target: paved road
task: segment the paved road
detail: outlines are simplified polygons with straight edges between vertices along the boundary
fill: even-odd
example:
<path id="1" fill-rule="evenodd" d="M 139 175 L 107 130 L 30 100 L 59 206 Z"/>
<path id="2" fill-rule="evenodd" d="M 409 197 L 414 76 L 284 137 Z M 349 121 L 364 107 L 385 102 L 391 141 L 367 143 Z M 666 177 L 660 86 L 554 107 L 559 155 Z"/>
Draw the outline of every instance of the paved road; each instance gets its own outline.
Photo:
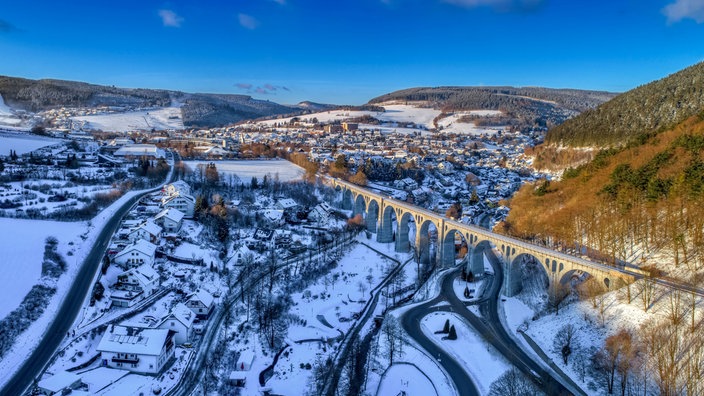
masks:
<path id="1" fill-rule="evenodd" d="M 438 359 L 438 364 L 442 366 L 445 371 L 451 378 L 459 395 L 476 396 L 480 396 L 480 393 L 466 371 L 454 358 L 439 347 L 425 335 L 421 329 L 420 320 L 432 310 L 438 311 L 430 307 L 446 300 L 442 294 L 435 298 L 411 309 L 401 316 L 401 324 L 405 331 L 431 356 Z M 467 310 L 463 305 L 462 310 Z"/>
<path id="2" fill-rule="evenodd" d="M 526 375 L 539 383 L 541 388 L 549 395 L 567 395 L 572 394 L 565 387 L 525 353 L 506 332 L 501 323 L 498 314 L 498 300 L 503 276 L 501 264 L 492 253 L 486 254 L 494 268 L 495 273 L 493 277 L 489 278 L 490 286 L 479 304 L 480 311 L 484 317 L 480 318 L 467 309 L 468 304 L 460 300 L 454 292 L 453 283 L 459 274 L 460 268 L 453 269 L 444 274 L 441 279 L 441 292 L 437 297 L 410 310 L 402 316 L 401 321 L 403 327 L 409 335 L 413 338 L 433 357 L 440 356 L 440 363 L 452 379 L 460 395 L 479 395 L 478 391 L 464 368 L 449 355 L 427 338 L 420 328 L 420 320 L 431 311 L 451 312 L 459 315 L 465 320 L 489 343 L 511 363 Z M 474 259 L 484 260 L 481 256 L 482 251 L 474 251 Z M 435 308 L 430 308 L 443 302 L 450 304 Z"/>
<path id="3" fill-rule="evenodd" d="M 102 261 L 104 253 L 114 232 L 117 228 L 122 218 L 141 197 L 148 193 L 158 190 L 157 188 L 135 196 L 126 202 L 105 225 L 97 238 L 95 243 L 83 263 L 78 274 L 54 318 L 38 345 L 25 360 L 19 369 L 0 391 L 0 395 L 23 395 L 43 371 L 48 362 L 65 337 L 76 318 L 91 287 L 95 275 Z"/>

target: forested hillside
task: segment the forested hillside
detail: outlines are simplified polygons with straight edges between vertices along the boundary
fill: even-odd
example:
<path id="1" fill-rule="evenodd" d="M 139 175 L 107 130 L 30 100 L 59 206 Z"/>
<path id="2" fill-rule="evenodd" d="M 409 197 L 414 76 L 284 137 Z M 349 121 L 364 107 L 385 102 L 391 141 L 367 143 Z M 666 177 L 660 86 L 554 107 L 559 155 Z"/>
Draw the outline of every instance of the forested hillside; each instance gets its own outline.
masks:
<path id="1" fill-rule="evenodd" d="M 626 147 L 603 150 L 590 162 L 576 169 L 568 169 L 560 182 L 541 181 L 535 185 L 525 185 L 510 201 L 511 211 L 506 221 L 497 230 L 525 238 L 542 240 L 568 247 L 588 246 L 608 255 L 612 259 L 640 262 L 640 258 L 648 258 L 654 255 L 665 255 L 667 264 L 674 263 L 675 272 L 690 281 L 701 282 L 704 271 L 704 115 L 689 118 L 675 127 L 640 141 L 635 141 Z M 682 274 L 697 275 L 691 278 Z"/>
<path id="2" fill-rule="evenodd" d="M 204 127 L 225 125 L 247 119 L 283 114 L 291 114 L 300 113 L 300 109 L 262 100 L 256 100 L 247 95 L 187 93 L 169 90 L 120 88 L 70 81 L 45 79 L 37 80 L 0 76 L 0 93 L 7 104 L 13 107 L 33 112 L 63 107 L 95 107 L 99 106 L 138 107 L 159 107 L 170 106 L 173 101 L 183 102 L 181 108 L 184 125 Z"/>
<path id="3" fill-rule="evenodd" d="M 669 128 L 704 110 L 704 63 L 699 63 L 660 80 L 655 81 L 622 94 L 592 110 L 588 110 L 576 117 L 550 130 L 546 137 L 546 144 L 551 145 L 608 147 L 626 144 L 639 136 L 652 134 Z"/>

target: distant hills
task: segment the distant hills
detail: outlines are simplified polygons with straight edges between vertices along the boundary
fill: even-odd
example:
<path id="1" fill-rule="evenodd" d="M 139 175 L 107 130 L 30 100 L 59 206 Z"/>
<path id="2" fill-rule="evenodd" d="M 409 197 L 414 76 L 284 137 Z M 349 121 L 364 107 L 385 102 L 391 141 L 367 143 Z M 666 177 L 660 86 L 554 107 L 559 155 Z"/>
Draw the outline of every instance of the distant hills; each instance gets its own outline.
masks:
<path id="1" fill-rule="evenodd" d="M 701 112 L 704 108 L 704 63 L 699 63 L 664 78 L 639 87 L 618 96 L 594 109 L 587 110 L 582 114 L 550 130 L 546 137 L 546 143 L 567 146 L 593 146 L 602 147 L 622 145 L 641 135 L 648 135 L 671 128 L 688 118 Z"/>
<path id="2" fill-rule="evenodd" d="M 132 88 L 120 88 L 70 81 L 49 79 L 35 80 L 14 77 L 0 76 L 0 93 L 7 104 L 13 108 L 34 112 L 62 107 L 91 107 L 104 106 L 131 107 L 163 107 L 178 103 L 182 104 L 181 108 L 184 125 L 197 127 L 218 126 L 234 123 L 242 120 L 282 114 L 287 114 L 300 112 L 300 108 L 283 105 L 268 101 L 254 99 L 246 95 L 189 93 L 168 90 Z"/>
<path id="3" fill-rule="evenodd" d="M 599 91 L 590 91 L 571 89 L 555 89 L 535 87 L 516 88 L 512 87 L 463 87 L 449 86 L 447 87 L 423 87 L 400 90 L 374 98 L 368 103 L 375 104 L 392 101 L 413 102 L 425 102 L 427 106 L 439 109 L 446 113 L 467 110 L 499 110 L 503 112 L 509 117 L 522 124 L 535 124 L 545 126 L 551 126 L 558 125 L 580 113 L 593 108 L 614 97 L 615 93 Z"/>

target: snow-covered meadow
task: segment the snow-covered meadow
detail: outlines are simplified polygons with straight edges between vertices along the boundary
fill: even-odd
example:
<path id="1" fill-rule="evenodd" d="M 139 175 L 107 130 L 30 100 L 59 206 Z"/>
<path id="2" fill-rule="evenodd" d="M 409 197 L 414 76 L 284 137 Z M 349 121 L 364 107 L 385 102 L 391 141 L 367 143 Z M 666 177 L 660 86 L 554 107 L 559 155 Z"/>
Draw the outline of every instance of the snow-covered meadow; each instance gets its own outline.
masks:
<path id="1" fill-rule="evenodd" d="M 61 140 L 44 137 L 34 136 L 26 134 L 6 134 L 0 134 L 0 155 L 9 155 L 11 149 L 19 155 L 25 154 L 47 146 L 63 143 Z"/>
<path id="2" fill-rule="evenodd" d="M 304 115 L 296 118 L 310 120 L 314 118 L 323 123 L 338 122 L 365 116 L 371 116 L 381 121 L 383 125 L 359 124 L 360 129 L 378 129 L 385 133 L 400 133 L 405 134 L 416 133 L 431 129 L 436 128 L 435 121 L 442 114 L 441 110 L 425 107 L 420 104 L 409 104 L 381 103 L 380 106 L 385 108 L 385 112 L 350 110 L 334 110 Z M 485 134 L 494 134 L 498 130 L 504 128 L 498 127 L 490 128 L 478 127 L 472 122 L 459 122 L 460 118 L 471 115 L 482 117 L 500 115 L 501 111 L 489 110 L 472 110 L 455 112 L 437 120 L 438 127 L 442 127 L 443 132 L 448 133 L 480 135 Z M 245 125 L 251 127 L 258 126 L 274 127 L 278 124 L 288 124 L 293 117 L 267 120 Z M 403 125 L 414 123 L 416 128 L 400 127 L 399 124 Z"/>
<path id="3" fill-rule="evenodd" d="M 288 161 L 279 159 L 273 159 L 271 160 L 243 160 L 221 161 L 214 161 L 218 172 L 222 174 L 226 177 L 231 174 L 236 176 L 240 179 L 242 183 L 249 183 L 254 176 L 261 181 L 265 175 L 273 179 L 277 177 L 281 182 L 291 181 L 301 179 L 305 172 L 304 169 Z M 204 166 L 213 161 L 183 161 L 190 169 L 195 169 L 200 165 Z"/>
<path id="4" fill-rule="evenodd" d="M 45 242 L 48 237 L 54 236 L 59 241 L 58 251 L 66 260 L 69 265 L 74 265 L 76 260 L 68 254 L 73 255 L 76 249 L 83 245 L 80 236 L 86 229 L 86 222 L 77 222 L 73 223 L 52 221 L 0 218 L 0 229 L 5 230 L 3 238 L 0 238 L 0 277 L 4 282 L 4 287 L 0 288 L 0 298 L 3 302 L 0 306 L 0 320 L 18 306 L 30 289 L 40 281 Z"/>
<path id="5" fill-rule="evenodd" d="M 181 115 L 181 109 L 178 107 L 166 107 L 155 109 L 118 113 L 114 113 L 71 117 L 72 120 L 79 123 L 83 123 L 83 129 L 122 132 L 127 132 L 137 130 L 166 130 L 171 129 L 180 130 L 185 129 Z"/>

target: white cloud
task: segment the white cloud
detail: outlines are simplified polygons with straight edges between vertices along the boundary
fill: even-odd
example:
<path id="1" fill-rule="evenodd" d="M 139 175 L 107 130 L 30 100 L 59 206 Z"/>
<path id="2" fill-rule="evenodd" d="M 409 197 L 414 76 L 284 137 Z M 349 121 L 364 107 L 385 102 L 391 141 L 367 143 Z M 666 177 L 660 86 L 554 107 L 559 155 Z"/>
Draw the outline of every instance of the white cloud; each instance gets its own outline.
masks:
<path id="1" fill-rule="evenodd" d="M 240 13 L 238 15 L 238 19 L 241 26 L 247 29 L 253 30 L 257 28 L 259 25 L 259 21 L 255 18 L 252 16 L 246 14 Z"/>
<path id="2" fill-rule="evenodd" d="M 158 15 L 161 17 L 163 25 L 167 27 L 181 27 L 182 23 L 183 23 L 184 19 L 174 12 L 174 11 L 166 9 L 162 9 L 158 11 Z"/>
<path id="3" fill-rule="evenodd" d="M 530 11 L 534 10 L 543 4 L 544 0 L 440 0 L 446 3 L 467 8 L 486 7 L 490 7 L 498 11 L 507 12 L 517 12 Z"/>
<path id="4" fill-rule="evenodd" d="M 676 0 L 675 2 L 664 7 L 662 11 L 667 18 L 668 23 L 673 23 L 678 22 L 684 19 L 692 19 L 698 23 L 704 23 L 704 0 Z"/>

